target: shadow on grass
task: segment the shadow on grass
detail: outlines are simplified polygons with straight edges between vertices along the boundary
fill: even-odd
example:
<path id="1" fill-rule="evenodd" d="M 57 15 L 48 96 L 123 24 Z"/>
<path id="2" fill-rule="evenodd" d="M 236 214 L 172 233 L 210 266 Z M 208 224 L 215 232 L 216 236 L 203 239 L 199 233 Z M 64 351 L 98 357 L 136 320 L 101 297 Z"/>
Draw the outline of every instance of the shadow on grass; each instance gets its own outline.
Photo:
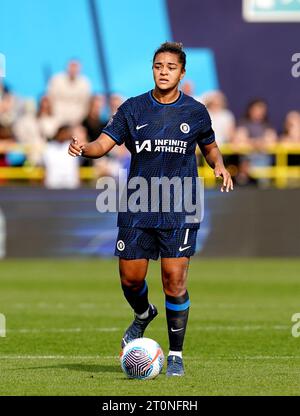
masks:
<path id="1" fill-rule="evenodd" d="M 115 373 L 115 372 L 120 373 L 121 369 L 121 367 L 117 365 L 109 365 L 85 364 L 61 364 L 54 367 L 59 368 L 65 368 L 70 370 L 97 373 L 102 373 L 106 372 Z"/>
<path id="2" fill-rule="evenodd" d="M 116 373 L 120 374 L 122 371 L 120 366 L 116 365 L 100 365 L 88 364 L 90 365 L 84 364 L 66 364 L 62 363 L 62 364 L 50 366 L 29 367 L 23 368 L 18 368 L 18 370 L 22 369 L 24 370 L 28 370 L 59 369 L 67 369 L 72 371 L 76 371 L 94 373 Z"/>

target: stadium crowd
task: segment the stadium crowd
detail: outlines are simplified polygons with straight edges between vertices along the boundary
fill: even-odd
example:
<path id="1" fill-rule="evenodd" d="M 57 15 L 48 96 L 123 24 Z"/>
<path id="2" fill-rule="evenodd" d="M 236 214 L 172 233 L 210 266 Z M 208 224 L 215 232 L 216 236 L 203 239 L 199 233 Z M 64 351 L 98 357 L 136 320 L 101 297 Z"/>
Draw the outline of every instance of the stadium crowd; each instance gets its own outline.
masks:
<path id="1" fill-rule="evenodd" d="M 113 93 L 106 98 L 100 94 L 93 94 L 91 82 L 81 72 L 81 63 L 72 59 L 68 64 L 65 72 L 54 75 L 49 81 L 45 92 L 36 106 L 35 100 L 22 99 L 16 96 L 0 78 L 0 166 L 44 166 L 46 171 L 45 186 L 52 188 L 75 188 L 80 185 L 79 166 L 94 166 L 96 178 L 103 175 L 114 176 L 120 167 L 127 168 L 129 165 L 130 155 L 124 146 L 115 146 L 108 156 L 95 161 L 68 157 L 67 148 L 72 136 L 76 136 L 87 142 L 97 138 L 109 119 L 116 111 L 125 98 Z M 250 175 L 252 167 L 273 166 L 273 156 L 267 150 L 276 143 L 289 145 L 300 144 L 300 110 L 296 109 L 286 114 L 282 131 L 278 132 L 269 121 L 267 102 L 261 98 L 254 99 L 247 104 L 244 116 L 237 121 L 228 107 L 225 95 L 220 91 L 210 91 L 200 97 L 195 96 L 192 82 L 186 81 L 181 86 L 182 91 L 205 104 L 210 114 L 219 147 L 229 144 L 232 150 L 231 154 L 225 156 L 225 163 L 231 170 L 235 183 L 242 185 L 260 185 L 259 181 Z M 299 165 L 299 155 L 289 155 L 289 165 Z M 242 155 L 241 149 L 247 149 L 247 155 Z"/>

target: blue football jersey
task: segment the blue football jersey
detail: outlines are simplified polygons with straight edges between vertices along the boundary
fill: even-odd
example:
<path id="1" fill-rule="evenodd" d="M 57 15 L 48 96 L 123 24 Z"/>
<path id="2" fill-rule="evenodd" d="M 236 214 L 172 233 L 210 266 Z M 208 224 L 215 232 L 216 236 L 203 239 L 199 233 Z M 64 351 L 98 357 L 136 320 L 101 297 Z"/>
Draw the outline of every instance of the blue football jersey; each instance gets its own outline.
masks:
<path id="1" fill-rule="evenodd" d="M 118 226 L 125 227 L 154 228 L 168 229 L 181 228 L 199 228 L 201 219 L 194 216 L 190 208 L 185 206 L 185 199 L 190 198 L 195 205 L 197 188 L 196 184 L 198 175 L 195 151 L 197 145 L 214 143 L 215 136 L 211 126 L 211 119 L 205 106 L 189 96 L 181 92 L 178 98 L 174 103 L 162 104 L 155 99 L 151 91 L 144 94 L 129 99 L 122 104 L 103 130 L 108 135 L 119 145 L 124 143 L 131 154 L 131 162 L 127 182 L 125 198 L 129 205 L 124 208 L 124 198 L 118 216 Z M 178 188 L 185 185 L 184 192 Z M 168 182 L 170 186 L 162 186 Z"/>

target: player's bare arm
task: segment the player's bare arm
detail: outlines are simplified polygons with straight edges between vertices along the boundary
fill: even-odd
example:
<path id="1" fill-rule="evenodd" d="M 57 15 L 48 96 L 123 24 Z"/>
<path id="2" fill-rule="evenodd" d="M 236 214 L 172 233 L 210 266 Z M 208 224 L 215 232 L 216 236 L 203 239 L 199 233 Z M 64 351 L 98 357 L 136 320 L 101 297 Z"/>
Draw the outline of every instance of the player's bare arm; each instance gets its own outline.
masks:
<path id="1" fill-rule="evenodd" d="M 226 169 L 224 165 L 222 156 L 220 151 L 215 141 L 213 143 L 205 145 L 200 146 L 202 153 L 210 167 L 214 169 L 214 173 L 217 178 L 222 177 L 223 181 L 221 188 L 221 192 L 233 190 L 233 182 L 230 173 Z"/>
<path id="2" fill-rule="evenodd" d="M 101 133 L 99 137 L 94 141 L 90 143 L 82 143 L 74 136 L 69 148 L 68 152 L 72 157 L 81 156 L 88 158 L 99 158 L 103 156 L 111 150 L 116 144 L 114 140 L 105 133 Z"/>

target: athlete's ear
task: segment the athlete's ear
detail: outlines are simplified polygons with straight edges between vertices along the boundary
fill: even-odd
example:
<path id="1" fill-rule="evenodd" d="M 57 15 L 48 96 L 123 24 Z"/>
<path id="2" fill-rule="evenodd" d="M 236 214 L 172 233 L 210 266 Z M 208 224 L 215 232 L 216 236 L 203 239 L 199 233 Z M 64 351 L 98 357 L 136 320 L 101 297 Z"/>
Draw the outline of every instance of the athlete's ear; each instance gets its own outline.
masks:
<path id="1" fill-rule="evenodd" d="M 184 77 L 186 73 L 186 70 L 184 69 L 182 69 L 180 77 L 180 79 L 181 81 Z"/>

